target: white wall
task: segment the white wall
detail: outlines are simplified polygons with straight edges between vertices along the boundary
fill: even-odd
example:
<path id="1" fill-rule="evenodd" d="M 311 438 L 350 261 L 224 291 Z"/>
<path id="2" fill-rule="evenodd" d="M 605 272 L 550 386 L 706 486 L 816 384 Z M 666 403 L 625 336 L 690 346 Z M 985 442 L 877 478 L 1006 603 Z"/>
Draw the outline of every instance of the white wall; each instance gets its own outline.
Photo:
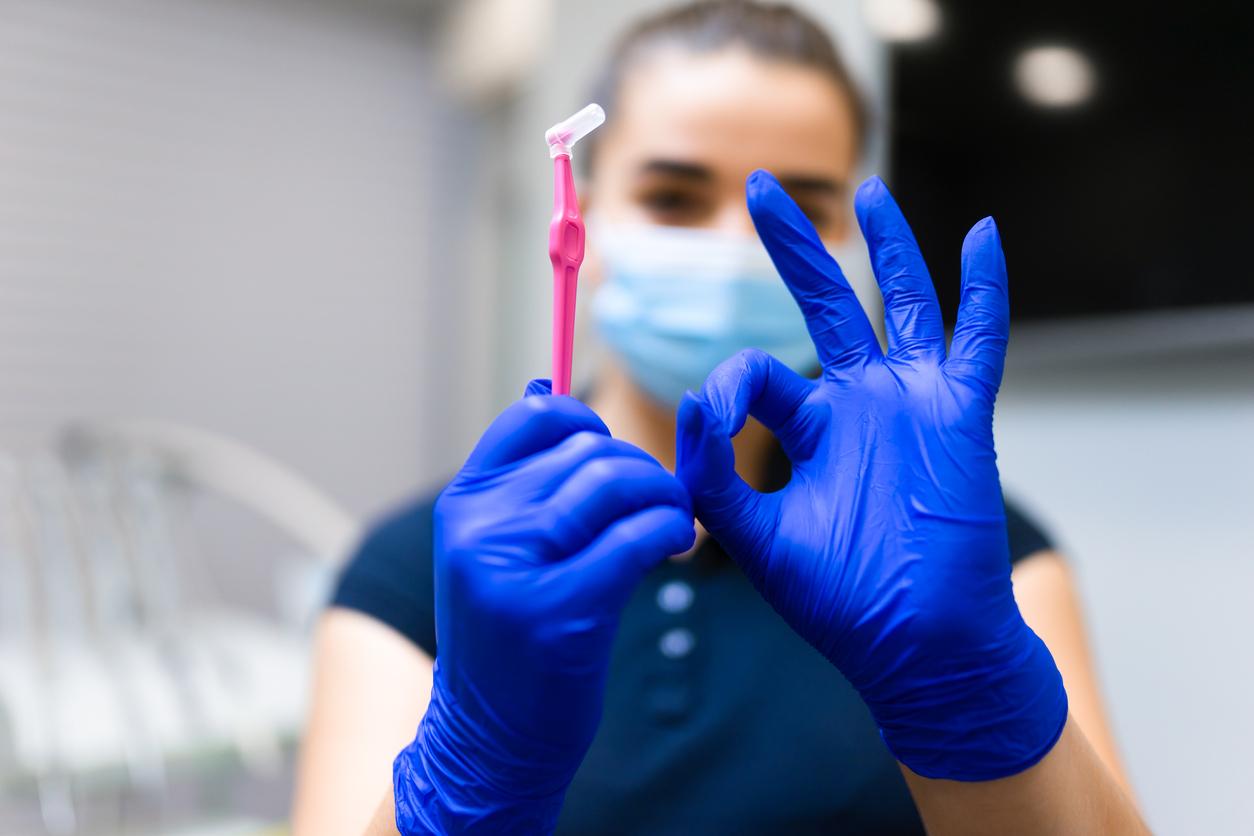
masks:
<path id="1" fill-rule="evenodd" d="M 996 419 L 997 442 L 1006 489 L 1024 501 L 1052 529 L 1078 572 L 1106 697 L 1131 776 L 1152 826 L 1161 834 L 1249 834 L 1247 799 L 1252 776 L 1248 755 L 1254 748 L 1254 605 L 1254 308 L 1107 319 L 1017 327 Z"/>
<path id="2" fill-rule="evenodd" d="M 473 228 L 439 226 L 443 215 L 465 216 L 467 190 L 450 188 L 449 158 L 474 151 L 474 134 L 458 146 L 443 140 L 466 117 L 445 98 L 429 66 L 420 4 L 270 0 L 0 0 L 0 449 L 33 447 L 65 419 L 100 416 L 141 417 L 187 422 L 225 433 L 294 465 L 357 513 L 369 513 L 454 464 L 460 453 L 430 439 L 467 434 L 457 419 L 474 394 L 457 387 L 486 345 L 470 299 L 482 293 L 474 278 L 451 270 L 448 253 L 464 250 Z"/>

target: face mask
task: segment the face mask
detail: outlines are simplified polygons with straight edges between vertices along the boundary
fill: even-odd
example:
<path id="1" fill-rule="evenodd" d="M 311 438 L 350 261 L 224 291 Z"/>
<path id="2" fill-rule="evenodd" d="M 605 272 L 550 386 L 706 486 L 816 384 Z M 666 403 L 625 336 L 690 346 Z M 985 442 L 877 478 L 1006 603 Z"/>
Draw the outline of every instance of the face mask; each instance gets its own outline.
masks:
<path id="1" fill-rule="evenodd" d="M 669 406 L 677 405 L 685 390 L 699 391 L 707 376 L 717 365 L 744 348 L 760 348 L 804 375 L 818 368 L 817 357 L 800 311 L 757 237 L 673 227 L 595 225 L 592 230 L 605 275 L 593 299 L 593 319 L 601 339 L 625 365 L 629 376 L 654 399 Z M 858 240 L 858 247 L 830 247 L 860 298 L 866 301 L 850 265 L 866 263 L 865 249 Z M 882 312 L 870 319 L 878 330 L 882 325 Z M 871 308 L 880 303 L 877 290 Z"/>

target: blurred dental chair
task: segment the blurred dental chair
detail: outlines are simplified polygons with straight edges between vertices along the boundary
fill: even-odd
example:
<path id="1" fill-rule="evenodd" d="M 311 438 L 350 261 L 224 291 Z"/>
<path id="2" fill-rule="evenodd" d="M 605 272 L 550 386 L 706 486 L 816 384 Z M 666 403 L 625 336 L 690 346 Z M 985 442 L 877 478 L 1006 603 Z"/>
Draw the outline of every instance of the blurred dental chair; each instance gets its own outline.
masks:
<path id="1" fill-rule="evenodd" d="M 34 812 L 27 819 L 0 817 L 0 831 L 57 834 L 171 832 L 197 817 L 198 799 L 169 803 L 167 797 L 190 794 L 171 777 L 174 771 L 274 776 L 283 769 L 302 723 L 307 685 L 309 631 L 337 568 L 357 540 L 361 526 L 345 510 L 291 469 L 247 446 L 204 430 L 151 422 L 79 423 L 65 428 L 53 449 L 23 457 L 0 456 L 0 800 L 27 798 Z M 210 557 L 197 541 L 194 510 L 208 497 L 225 499 L 273 527 L 297 552 L 296 558 L 275 561 L 274 597 L 267 612 L 254 612 L 215 592 Z M 136 815 L 137 799 L 162 799 L 160 815 Z"/>

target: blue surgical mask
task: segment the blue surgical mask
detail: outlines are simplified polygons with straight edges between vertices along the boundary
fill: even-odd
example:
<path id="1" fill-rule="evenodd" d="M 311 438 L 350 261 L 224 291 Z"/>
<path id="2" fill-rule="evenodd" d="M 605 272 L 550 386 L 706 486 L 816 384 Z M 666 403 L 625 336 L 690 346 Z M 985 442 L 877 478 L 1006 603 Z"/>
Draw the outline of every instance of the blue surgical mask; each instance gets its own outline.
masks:
<path id="1" fill-rule="evenodd" d="M 819 363 L 800 310 L 757 237 L 666 226 L 620 226 L 597 224 L 591 230 L 605 277 L 593 299 L 593 315 L 598 335 L 625 366 L 630 377 L 656 401 L 673 407 L 687 390 L 699 390 L 709 373 L 720 363 L 744 348 L 760 348 L 803 375 L 813 372 Z"/>

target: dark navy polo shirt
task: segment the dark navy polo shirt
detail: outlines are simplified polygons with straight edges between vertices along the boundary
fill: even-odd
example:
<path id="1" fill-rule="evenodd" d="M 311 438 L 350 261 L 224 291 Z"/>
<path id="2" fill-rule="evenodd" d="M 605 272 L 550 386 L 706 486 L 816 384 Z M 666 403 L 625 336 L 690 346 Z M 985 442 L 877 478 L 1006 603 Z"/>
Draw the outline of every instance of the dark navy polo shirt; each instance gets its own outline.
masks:
<path id="1" fill-rule="evenodd" d="M 865 705 L 838 671 L 786 625 L 710 537 L 690 560 L 665 562 L 645 578 L 624 612 L 611 661 L 603 719 L 591 749 L 570 787 L 558 828 L 558 834 L 744 834 L 923 833 L 922 825 L 895 760 L 888 752 Z M 364 612 L 395 628 L 429 654 L 435 655 L 432 498 L 405 507 L 372 530 L 343 574 L 332 604 Z M 1016 508 L 1006 505 L 1012 560 L 1050 548 L 1048 538 Z"/>

